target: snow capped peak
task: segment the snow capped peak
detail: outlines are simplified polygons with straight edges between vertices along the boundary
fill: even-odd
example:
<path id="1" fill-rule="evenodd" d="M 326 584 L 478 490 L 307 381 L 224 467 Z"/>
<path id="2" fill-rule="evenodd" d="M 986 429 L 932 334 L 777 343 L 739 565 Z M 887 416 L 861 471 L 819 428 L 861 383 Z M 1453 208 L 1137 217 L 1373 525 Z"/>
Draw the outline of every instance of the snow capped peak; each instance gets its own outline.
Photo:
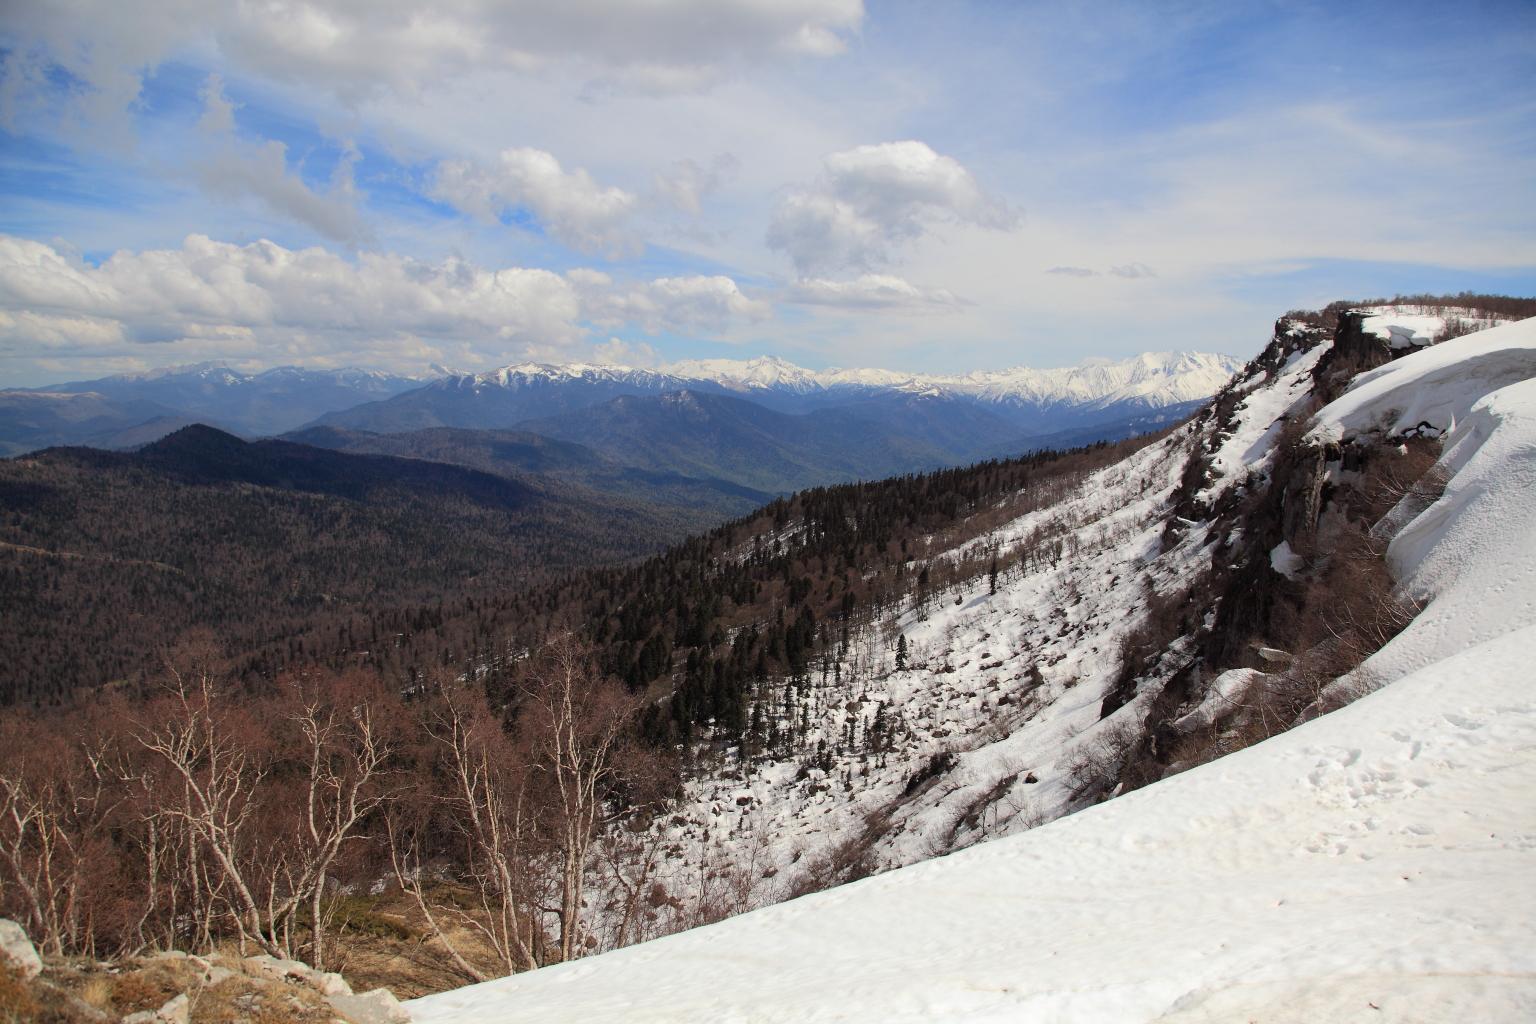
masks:
<path id="1" fill-rule="evenodd" d="M 563 364 L 525 362 L 510 365 L 489 371 L 443 378 L 440 384 L 457 386 L 515 388 L 526 386 L 536 382 L 555 383 L 581 382 L 613 382 L 655 386 L 672 383 L 674 379 L 655 371 L 612 364 L 593 364 L 576 362 Z"/>
<path id="2" fill-rule="evenodd" d="M 746 360 L 708 359 L 679 361 L 665 368 L 668 373 L 681 378 L 713 383 L 732 390 L 771 389 L 802 393 L 826 387 L 820 375 L 774 355 L 763 355 Z"/>
<path id="3" fill-rule="evenodd" d="M 118 381 L 149 381 L 182 376 L 197 376 L 206 378 L 218 376 L 229 377 L 238 377 L 243 376 L 232 370 L 223 361 L 206 361 L 198 363 L 175 365 L 151 369 L 146 371 L 132 372 L 116 375 L 106 379 Z"/>
<path id="4" fill-rule="evenodd" d="M 966 395 L 988 401 L 1047 403 L 1057 401 L 1108 403 L 1135 398 L 1157 407 L 1196 400 L 1212 395 L 1244 362 L 1229 356 L 1194 352 L 1151 352 L 1116 361 L 1101 357 L 1091 358 L 1073 367 L 1054 369 L 1014 368 L 958 374 L 921 374 L 872 368 L 833 368 L 814 372 L 772 355 L 745 360 L 714 359 L 685 361 L 672 364 L 666 370 L 676 377 L 707 381 L 737 390 L 770 389 L 799 393 L 842 388 L 877 388 L 946 395 Z"/>

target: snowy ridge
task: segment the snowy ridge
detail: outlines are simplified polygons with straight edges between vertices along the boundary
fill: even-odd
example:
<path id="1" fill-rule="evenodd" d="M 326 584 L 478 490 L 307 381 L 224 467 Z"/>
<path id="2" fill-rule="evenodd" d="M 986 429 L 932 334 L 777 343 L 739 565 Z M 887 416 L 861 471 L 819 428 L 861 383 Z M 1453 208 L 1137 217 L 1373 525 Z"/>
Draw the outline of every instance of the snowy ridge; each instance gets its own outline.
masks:
<path id="1" fill-rule="evenodd" d="M 750 360 L 697 360 L 670 364 L 666 372 L 681 377 L 704 380 L 735 390 L 778 389 L 802 394 L 820 390 L 867 388 L 962 396 L 1001 403 L 1104 405 L 1136 400 L 1154 408 L 1207 398 L 1241 367 L 1241 361 L 1224 355 L 1173 352 L 1144 354 L 1120 361 L 1090 360 L 1078 366 L 1052 369 L 1015 368 L 958 375 L 907 374 L 879 369 L 837 369 L 810 371 L 771 356 Z"/>
<path id="2" fill-rule="evenodd" d="M 1199 501 L 1210 508 L 1266 479 L 1281 428 L 1302 407 L 1327 342 L 1298 333 L 1288 357 L 1267 369 L 1256 364 L 1225 393 L 1231 412 L 1211 439 L 1194 424 L 1081 481 L 1064 502 L 1014 520 L 968 547 L 1041 553 L 988 594 L 985 585 L 901 620 L 911 667 L 893 672 L 886 638 L 863 637 L 859 672 L 814 697 L 823 737 L 866 722 L 875 708 L 900 717 L 898 747 L 872 761 L 846 756 L 805 772 L 789 761 L 757 767 L 743 779 L 696 779 L 668 837 L 693 850 L 703 833 L 724 852 L 748 847 L 777 873 L 864 829 L 880 866 L 910 865 L 950 848 L 961 852 L 668 939 L 411 1003 L 418 1020 L 1321 1020 L 1520 1020 L 1536 1011 L 1536 808 L 1536 707 L 1527 660 L 1536 638 L 1535 397 L 1527 321 L 1413 353 L 1365 376 L 1314 419 L 1316 436 L 1334 444 L 1369 433 L 1452 427 L 1441 462 L 1449 481 L 1443 496 L 1398 530 L 1389 555 L 1404 584 L 1428 606 L 1365 666 L 1388 686 L 1355 704 L 1241 752 L 1036 829 L 1071 807 L 1096 750 L 1146 711 L 1140 695 L 1105 716 L 1123 641 L 1156 598 L 1178 592 L 1223 540 L 1208 521 L 1167 526 L 1180 466 L 1196 447 L 1211 454 Z M 1239 694 L 1245 679 L 1212 680 L 1210 693 Z M 915 767 L 945 765 L 914 792 Z M 1178 640 L 1153 671 L 1177 670 Z M 1183 712 L 1187 722 L 1211 710 L 1196 702 Z M 967 553 L 928 551 L 929 561 Z"/>
<path id="3" fill-rule="evenodd" d="M 554 364 L 524 363 L 512 365 L 488 372 L 464 375 L 453 383 L 462 386 L 466 384 L 475 388 L 495 386 L 513 388 L 541 381 L 555 381 L 618 382 L 653 388 L 685 386 L 686 382 L 679 378 L 653 371 L 605 364 Z"/>
<path id="4" fill-rule="evenodd" d="M 1365 332 L 1385 340 L 1394 350 L 1426 346 L 1432 344 L 1450 328 L 1461 330 L 1482 330 L 1509 322 L 1474 309 L 1451 307 L 1426 307 L 1414 305 L 1384 305 L 1361 307 L 1361 311 L 1372 314 L 1363 318 L 1362 327 Z"/>

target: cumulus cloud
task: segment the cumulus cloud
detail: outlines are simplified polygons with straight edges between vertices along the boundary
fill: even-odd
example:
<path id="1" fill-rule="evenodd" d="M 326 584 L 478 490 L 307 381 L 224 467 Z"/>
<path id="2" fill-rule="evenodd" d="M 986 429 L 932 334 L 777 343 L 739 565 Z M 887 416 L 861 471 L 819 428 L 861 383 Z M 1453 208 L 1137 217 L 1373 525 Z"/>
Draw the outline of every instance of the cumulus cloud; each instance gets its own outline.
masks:
<path id="1" fill-rule="evenodd" d="M 768 230 L 766 244 L 789 255 L 801 275 L 821 274 L 838 269 L 868 270 L 890 262 L 894 248 L 924 235 L 938 224 L 959 223 L 1001 230 L 1015 228 L 1020 216 L 1002 200 L 984 191 L 969 170 L 953 158 L 937 153 L 923 142 L 910 140 L 859 147 L 827 156 L 820 179 L 810 186 L 792 191 L 780 202 Z"/>
<path id="2" fill-rule="evenodd" d="M 495 223 L 505 212 L 522 208 L 532 213 L 543 227 L 560 240 L 583 251 L 616 254 L 636 248 L 624 227 L 636 205 L 636 196 L 619 188 L 599 186 L 583 168 L 567 172 L 551 153 L 531 148 L 510 148 L 501 152 L 493 164 L 484 166 L 465 161 L 445 161 L 439 164 L 429 192 L 433 197 L 488 223 Z"/>
<path id="3" fill-rule="evenodd" d="M 78 349 L 95 350 L 120 344 L 125 338 L 122 324 L 114 320 L 82 315 L 60 315 L 22 310 L 14 312 L 0 310 L 0 348 L 28 351 L 34 349 Z"/>
<path id="4" fill-rule="evenodd" d="M 599 363 L 636 368 L 655 368 L 662 364 L 661 356 L 652 346 L 644 342 L 630 342 L 613 336 L 606 342 L 595 345 L 593 352 L 594 359 Z"/>
<path id="5" fill-rule="evenodd" d="M 1053 275 L 1077 277 L 1089 277 L 1098 276 L 1099 272 L 1091 268 L 1061 265 L 1049 268 L 1045 273 Z"/>
<path id="6" fill-rule="evenodd" d="M 136 357 L 148 365 L 222 357 L 265 366 L 282 360 L 329 366 L 352 361 L 413 372 L 433 361 L 479 366 L 495 365 L 519 356 L 561 361 L 590 355 L 640 366 L 657 361 L 648 345 L 609 341 L 593 344 L 591 324 L 610 330 L 632 325 L 646 331 L 715 332 L 771 315 L 769 303 L 745 295 L 729 276 L 683 276 L 619 283 L 600 271 L 578 269 L 563 275 L 542 269 L 480 267 L 456 257 L 431 263 L 390 253 L 365 252 L 350 260 L 322 248 L 289 249 L 266 240 L 240 246 L 193 234 L 177 249 L 118 252 L 95 266 L 66 251 L 37 241 L 0 234 L 0 349 L 13 367 L 22 356 L 33 366 L 63 367 L 64 362 Z"/>
<path id="7" fill-rule="evenodd" d="M 544 270 L 520 268 L 484 269 L 456 259 L 428 263 L 386 253 L 364 253 L 352 262 L 320 248 L 291 250 L 267 241 L 238 246 L 193 235 L 178 249 L 117 253 L 94 267 L 41 242 L 0 235 L 0 305 L 13 332 L 40 324 L 49 328 L 55 349 L 74 344 L 83 352 L 110 341 L 141 348 L 148 342 L 171 343 L 203 356 L 225 353 L 259 358 L 263 351 L 300 350 L 319 362 L 335 352 L 376 351 L 384 341 L 416 338 L 468 342 L 483 360 L 500 351 L 574 346 L 584 339 L 576 290 L 560 275 Z"/>
<path id="8" fill-rule="evenodd" d="M 770 303 L 744 295 L 732 278 L 722 275 L 702 275 L 667 277 L 626 285 L 617 285 L 610 276 L 600 271 L 583 269 L 571 271 L 567 276 L 581 294 L 584 316 L 602 327 L 632 323 L 651 333 L 667 330 L 682 331 L 721 332 L 738 322 L 752 322 L 767 318 L 771 313 Z"/>
<path id="9" fill-rule="evenodd" d="M 949 290 L 920 287 L 896 276 L 880 274 L 865 274 L 851 280 L 803 279 L 794 283 L 785 295 L 788 300 L 798 304 L 865 310 L 900 310 L 912 312 L 950 312 L 968 304 Z"/>

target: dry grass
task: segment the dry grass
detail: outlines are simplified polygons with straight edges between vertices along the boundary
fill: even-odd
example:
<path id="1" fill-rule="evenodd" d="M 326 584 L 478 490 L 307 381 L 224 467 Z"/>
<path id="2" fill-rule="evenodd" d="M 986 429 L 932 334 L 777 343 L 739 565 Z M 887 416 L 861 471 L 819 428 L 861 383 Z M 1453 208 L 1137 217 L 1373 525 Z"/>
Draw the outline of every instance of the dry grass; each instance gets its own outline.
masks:
<path id="1" fill-rule="evenodd" d="M 18 972 L 5 963 L 0 963 L 0 1024 L 16 1024 L 37 1019 L 38 1005 L 31 988 Z"/>

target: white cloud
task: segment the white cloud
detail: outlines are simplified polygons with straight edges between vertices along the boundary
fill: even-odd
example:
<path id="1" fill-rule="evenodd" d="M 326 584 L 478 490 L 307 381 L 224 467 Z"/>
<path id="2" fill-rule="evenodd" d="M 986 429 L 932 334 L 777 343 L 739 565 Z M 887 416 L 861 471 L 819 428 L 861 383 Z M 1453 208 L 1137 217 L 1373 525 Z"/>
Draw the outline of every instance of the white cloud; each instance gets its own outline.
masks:
<path id="1" fill-rule="evenodd" d="M 47 87 L 43 65 L 60 67 L 85 87 L 75 96 L 82 108 L 98 119 L 125 112 L 139 95 L 143 74 L 174 55 L 219 53 L 242 71 L 328 93 L 350 103 L 383 91 L 412 96 L 431 89 L 447 78 L 482 71 L 540 69 L 557 60 L 587 65 L 593 77 L 634 78 L 660 88 L 698 88 L 742 65 L 778 56 L 826 57 L 840 53 L 863 22 L 863 0 L 563 0 L 558 4 L 539 0 L 439 0 L 433 4 L 355 3 L 344 0 L 244 0 L 238 3 L 160 0 L 126 4 L 116 0 L 75 0 L 69 4 L 23 3 L 7 10 L 6 29 L 23 59 L 6 61 L 0 100 L 37 95 Z"/>
<path id="2" fill-rule="evenodd" d="M 542 269 L 481 267 L 457 258 L 428 263 L 391 253 L 365 252 L 350 260 L 318 247 L 292 250 L 266 240 L 241 246 L 192 235 L 177 249 L 116 252 L 97 267 L 46 243 L 0 234 L 0 373 L 34 372 L 40 367 L 126 358 L 146 366 L 224 357 L 254 366 L 296 361 L 312 365 L 360 364 L 416 372 L 432 361 L 469 367 L 500 365 L 518 356 L 556 361 L 592 357 L 647 366 L 659 359 L 650 346 L 611 339 L 594 345 L 589 326 L 713 333 L 769 317 L 770 303 L 744 295 L 731 277 L 681 276 L 620 284 L 600 271 L 578 269 L 562 275 Z"/>
<path id="3" fill-rule="evenodd" d="M 912 140 L 857 147 L 827 156 L 820 180 L 810 187 L 793 191 L 782 200 L 767 231 L 767 245 L 788 254 L 802 275 L 841 269 L 870 269 L 891 262 L 893 248 L 927 234 L 936 224 L 956 223 L 1001 230 L 1015 228 L 1020 218 L 1004 201 L 983 191 L 972 174 L 955 159 L 937 153 L 923 142 Z"/>
<path id="4" fill-rule="evenodd" d="M 592 270 L 573 270 L 566 276 L 581 292 L 584 316 L 603 327 L 632 322 L 652 334 L 663 330 L 721 333 L 736 323 L 761 321 L 771 315 L 770 303 L 744 295 L 733 279 L 723 275 L 666 277 L 619 287 L 607 274 Z"/>
<path id="5" fill-rule="evenodd" d="M 251 198 L 270 211 L 307 226 L 325 238 L 355 246 L 371 237 L 358 212 L 358 195 L 351 175 L 358 154 L 350 147 L 337 162 L 326 191 L 313 191 L 289 166 L 286 145 L 274 140 L 259 142 L 242 139 L 235 134 L 235 105 L 224 96 L 222 76 L 210 73 L 199 92 L 204 108 L 199 124 L 205 150 L 192 164 L 198 181 L 213 198 L 234 202 Z"/>
<path id="6" fill-rule="evenodd" d="M 121 344 L 125 338 L 122 326 L 118 321 L 89 316 L 40 313 L 23 310 L 14 313 L 0 310 L 0 349 L 11 349 L 24 352 L 37 348 L 49 350 L 66 349 L 94 349 Z"/>
<path id="7" fill-rule="evenodd" d="M 1149 278 L 1158 276 L 1155 270 L 1143 263 L 1135 262 L 1110 266 L 1106 272 L 1087 267 L 1066 265 L 1054 266 L 1046 270 L 1045 274 L 1082 278 L 1097 277 L 1104 273 L 1114 276 L 1127 279 Z"/>
<path id="8" fill-rule="evenodd" d="M 394 5 L 323 3 L 312 0 L 257 0 L 240 5 L 237 17 L 220 28 L 225 50 L 292 77 L 325 76 L 351 89 L 381 86 L 407 91 L 421 88 L 442 74 L 477 67 L 535 68 L 552 59 L 571 58 L 588 62 L 613 76 L 634 73 L 653 82 L 691 87 L 737 62 L 781 54 L 827 56 L 842 52 L 844 36 L 858 29 L 863 17 L 862 0 L 673 0 L 663 5 L 646 0 L 511 0 L 499 3 L 453 0 L 401 10 Z"/>
<path id="9" fill-rule="evenodd" d="M 722 154 L 714 159 L 707 168 L 690 159 L 678 160 L 666 172 L 655 176 L 652 186 L 653 197 L 659 202 L 695 216 L 702 213 L 702 200 L 732 177 L 739 169 L 739 161 L 731 154 Z"/>
<path id="10" fill-rule="evenodd" d="M 235 126 L 234 115 L 235 105 L 224 94 L 223 77 L 215 72 L 207 76 L 199 90 L 199 97 L 205 109 L 198 123 L 201 130 L 214 135 L 219 135 L 233 132 Z"/>
<path id="11" fill-rule="evenodd" d="M 615 337 L 593 347 L 593 357 L 598 363 L 636 368 L 655 368 L 662 364 L 661 356 L 654 347 L 644 342 L 631 342 Z"/>
<path id="12" fill-rule="evenodd" d="M 785 294 L 788 301 L 799 304 L 868 310 L 899 310 L 911 312 L 952 312 L 968 303 L 946 289 L 920 287 L 896 276 L 880 274 L 865 274 L 851 280 L 803 279 L 794 283 Z"/>
<path id="13" fill-rule="evenodd" d="M 585 341 L 576 291 L 566 279 L 550 271 L 521 268 L 484 269 L 453 259 L 431 264 L 392 254 L 364 253 L 352 262 L 320 248 L 290 250 L 265 240 L 240 247 L 193 235 L 179 249 L 116 253 L 96 268 L 38 242 L 0 235 L 0 305 L 17 331 L 38 324 L 51 331 L 54 352 L 73 343 L 84 357 L 116 338 L 121 352 L 164 344 L 183 357 L 229 356 L 258 359 L 269 353 L 301 352 L 306 362 L 333 362 L 342 354 L 364 354 L 380 365 L 416 367 L 418 355 L 447 351 L 462 359 L 495 362 L 507 352 L 569 350 Z M 148 354 L 151 364 L 170 360 Z"/>
<path id="14" fill-rule="evenodd" d="M 567 172 L 552 154 L 534 148 L 510 148 L 502 151 L 489 167 L 465 161 L 445 161 L 439 164 L 429 194 L 487 223 L 495 223 L 505 211 L 522 208 L 531 212 L 548 231 L 564 242 L 583 251 L 616 254 L 633 250 L 637 245 L 624 228 L 637 203 L 635 196 L 619 188 L 599 186 L 583 168 Z"/>

